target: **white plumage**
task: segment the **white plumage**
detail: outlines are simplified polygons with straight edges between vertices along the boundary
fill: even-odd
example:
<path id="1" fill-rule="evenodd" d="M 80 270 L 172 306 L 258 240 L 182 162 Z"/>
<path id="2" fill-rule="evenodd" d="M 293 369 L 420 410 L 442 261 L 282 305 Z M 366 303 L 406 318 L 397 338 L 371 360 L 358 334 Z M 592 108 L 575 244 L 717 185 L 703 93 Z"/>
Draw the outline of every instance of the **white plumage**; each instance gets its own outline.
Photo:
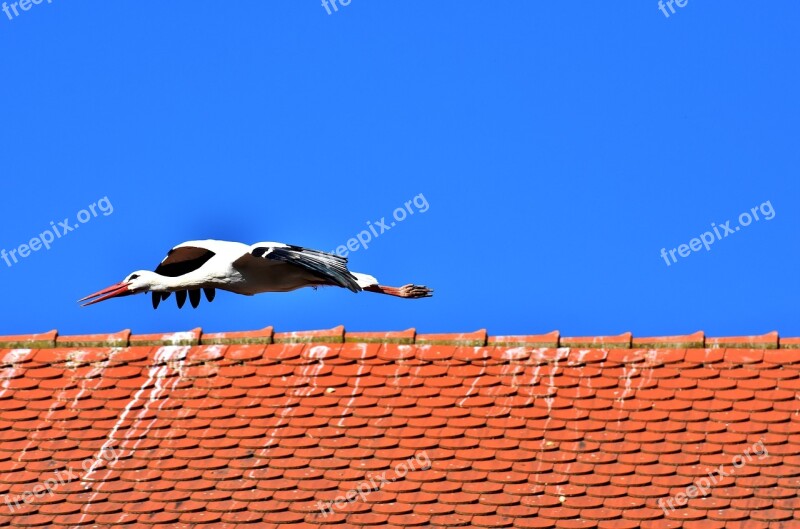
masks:
<path id="1" fill-rule="evenodd" d="M 201 290 L 211 302 L 217 289 L 245 295 L 252 295 L 265 292 L 285 292 L 304 287 L 337 286 L 356 292 L 368 291 L 406 298 L 430 297 L 433 291 L 424 286 L 409 284 L 402 287 L 381 286 L 375 277 L 366 274 L 350 272 L 347 267 L 347 259 L 340 256 L 306 248 L 275 242 L 263 242 L 250 245 L 230 241 L 204 240 L 186 242 L 173 247 L 154 271 L 141 270 L 129 274 L 123 281 L 79 300 L 86 306 L 115 297 L 151 292 L 154 309 L 174 291 L 178 306 L 182 307 L 188 297 L 194 308 L 199 304 Z"/>

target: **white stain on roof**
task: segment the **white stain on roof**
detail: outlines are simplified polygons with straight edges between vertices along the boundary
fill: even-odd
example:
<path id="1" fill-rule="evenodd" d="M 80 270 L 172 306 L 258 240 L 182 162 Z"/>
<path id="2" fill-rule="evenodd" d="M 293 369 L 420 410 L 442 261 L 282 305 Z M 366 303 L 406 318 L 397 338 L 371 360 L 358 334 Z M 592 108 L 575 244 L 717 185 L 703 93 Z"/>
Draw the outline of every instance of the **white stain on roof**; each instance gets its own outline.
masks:
<path id="1" fill-rule="evenodd" d="M 179 347 L 173 346 L 165 346 L 158 349 L 154 357 L 154 365 L 149 366 L 147 378 L 128 403 L 123 410 L 97 454 L 94 461 L 80 481 L 84 482 L 94 473 L 96 469 L 103 461 L 101 457 L 105 451 L 109 450 L 116 440 L 114 436 L 130 414 L 135 405 L 141 400 L 148 387 L 153 386 L 147 403 L 143 411 L 139 413 L 140 418 L 161 391 L 161 380 L 166 377 L 170 367 L 177 364 L 180 369 L 190 347 L 186 346 Z M 113 461 L 117 462 L 119 456 L 118 452 Z M 182 373 L 180 371 L 178 379 Z"/>
<path id="2" fill-rule="evenodd" d="M 12 349 L 6 353 L 3 357 L 3 363 L 8 364 L 14 364 L 22 362 L 32 351 L 32 349 Z"/>
<path id="3" fill-rule="evenodd" d="M 0 382 L 0 398 L 8 391 L 11 381 L 17 373 L 17 368 L 13 365 L 19 363 L 29 355 L 33 351 L 30 349 L 12 349 L 3 356 L 3 363 L 10 366 L 0 371 L 2 374 L 2 382 Z"/>
<path id="4" fill-rule="evenodd" d="M 338 422 L 337 426 L 343 427 L 345 419 L 352 411 L 352 406 L 359 392 L 359 384 L 361 381 L 361 376 L 367 366 L 364 364 L 359 364 L 353 384 L 353 388 L 348 403 L 346 404 Z"/>
<path id="5" fill-rule="evenodd" d="M 148 377 L 125 407 L 94 458 L 83 462 L 86 472 L 81 479 L 85 489 L 91 489 L 88 479 L 102 463 L 116 464 L 121 456 L 122 450 L 115 451 L 112 446 L 116 440 L 116 435 L 122 424 L 126 421 L 132 410 L 140 400 L 143 400 L 143 395 L 151 385 L 150 393 L 143 407 L 130 427 L 128 431 L 136 429 L 141 425 L 143 415 L 148 413 L 152 405 L 160 396 L 164 390 L 163 381 L 168 375 L 170 370 L 174 370 L 178 373 L 170 389 L 175 388 L 183 375 L 183 366 L 187 353 L 191 348 L 187 346 L 165 346 L 158 349 L 155 354 L 153 364 L 148 369 Z M 100 491 L 96 489 L 87 502 L 87 508 L 95 500 Z M 79 526 L 89 511 L 85 508 L 78 523 Z M 149 431 L 157 418 L 157 414 L 144 430 Z M 132 454 L 146 434 L 138 440 L 131 449 Z M 112 454 L 113 460 L 103 456 L 108 452 Z M 87 461 L 92 461 L 87 470 L 85 465 Z M 166 400 L 158 407 L 163 407 Z"/>
<path id="6" fill-rule="evenodd" d="M 620 405 L 620 418 L 623 411 L 622 406 L 624 403 L 625 399 L 633 394 L 632 383 L 631 379 L 635 376 L 638 370 L 635 365 L 626 363 L 624 363 L 622 367 L 623 372 L 622 376 L 624 380 L 624 389 L 621 395 L 616 400 Z"/>
<path id="7" fill-rule="evenodd" d="M 586 356 L 590 351 L 589 349 L 581 349 L 577 351 L 577 356 L 574 360 L 574 362 L 571 362 L 572 364 L 579 365 L 583 364 Z"/>
<path id="8" fill-rule="evenodd" d="M 299 370 L 300 376 L 307 378 L 308 387 L 302 388 L 298 388 L 293 392 L 295 396 L 303 397 L 307 397 L 313 394 L 315 388 L 317 388 L 317 379 L 325 366 L 324 360 L 332 350 L 328 345 L 315 345 L 310 347 L 305 348 L 301 354 L 301 356 L 310 360 L 315 360 L 317 361 L 303 366 Z"/>
<path id="9" fill-rule="evenodd" d="M 479 390 L 476 389 L 477 385 L 485 374 L 488 366 L 483 364 L 479 373 L 470 384 L 470 386 L 467 391 L 464 397 L 456 403 L 456 407 L 462 407 L 469 397 Z"/>
<path id="10" fill-rule="evenodd" d="M 103 373 L 113 358 L 122 348 L 111 348 L 108 355 L 103 361 L 95 363 L 86 375 L 81 381 L 79 391 L 73 399 L 71 406 L 75 407 L 87 390 L 87 381 L 97 378 L 102 376 Z M 85 351 L 76 351 L 68 356 L 68 362 L 73 361 L 81 364 L 85 358 Z"/>
<path id="11" fill-rule="evenodd" d="M 74 370 L 82 364 L 89 353 L 83 350 L 76 350 L 70 351 L 67 355 L 67 359 L 65 363 L 65 367 L 70 370 Z"/>
<path id="12" fill-rule="evenodd" d="M 179 332 L 168 334 L 163 335 L 162 341 L 169 342 L 174 346 L 177 346 L 188 341 L 190 342 L 195 340 L 196 336 L 194 332 L 188 331 L 182 331 L 184 332 Z"/>
<path id="13" fill-rule="evenodd" d="M 645 356 L 645 361 L 642 367 L 642 376 L 640 376 L 640 380 L 636 390 L 638 391 L 642 389 L 645 385 L 649 385 L 652 380 L 655 368 L 657 367 L 658 363 L 656 350 L 648 350 Z M 645 372 L 647 376 L 644 376 Z"/>
<path id="14" fill-rule="evenodd" d="M 504 350 L 501 356 L 503 360 L 509 360 L 511 361 L 515 360 L 519 360 L 527 357 L 529 353 L 527 348 L 523 347 L 516 347 Z"/>

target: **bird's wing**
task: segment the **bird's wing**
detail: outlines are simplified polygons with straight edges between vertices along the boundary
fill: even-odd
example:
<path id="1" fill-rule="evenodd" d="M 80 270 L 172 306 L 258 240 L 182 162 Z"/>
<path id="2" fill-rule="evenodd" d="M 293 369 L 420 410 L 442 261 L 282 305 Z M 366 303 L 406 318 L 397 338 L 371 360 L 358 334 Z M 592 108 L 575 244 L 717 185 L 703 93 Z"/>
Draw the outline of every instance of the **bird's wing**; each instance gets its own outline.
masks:
<path id="1" fill-rule="evenodd" d="M 200 245 L 203 241 L 193 241 L 173 247 L 154 271 L 158 274 L 169 277 L 177 277 L 197 270 L 215 255 L 214 251 Z M 188 293 L 192 306 L 196 308 L 200 301 L 200 290 L 176 291 L 176 297 L 178 308 L 182 308 Z M 153 307 L 157 308 L 160 302 L 167 299 L 171 293 L 167 292 L 152 292 L 152 299 Z M 214 289 L 205 289 L 207 300 L 212 302 L 214 295 Z"/>
<path id="2" fill-rule="evenodd" d="M 357 292 L 362 290 L 356 279 L 347 268 L 347 259 L 340 256 L 302 247 L 273 242 L 262 242 L 250 246 L 249 253 L 234 262 L 234 266 L 247 263 L 255 258 L 285 263 L 299 267 L 332 284 Z"/>
<path id="3" fill-rule="evenodd" d="M 154 271 L 154 272 L 167 277 L 177 277 L 189 273 L 198 269 L 215 255 L 215 252 L 200 246 L 179 245 L 171 249 L 166 256 Z"/>

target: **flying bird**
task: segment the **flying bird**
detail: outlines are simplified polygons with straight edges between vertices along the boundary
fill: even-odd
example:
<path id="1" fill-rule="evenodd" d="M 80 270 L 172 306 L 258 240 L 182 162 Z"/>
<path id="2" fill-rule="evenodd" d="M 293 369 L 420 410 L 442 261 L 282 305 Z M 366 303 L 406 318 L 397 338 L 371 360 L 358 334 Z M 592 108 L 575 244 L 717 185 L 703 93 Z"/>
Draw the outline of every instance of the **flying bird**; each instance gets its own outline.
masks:
<path id="1" fill-rule="evenodd" d="M 209 302 L 214 300 L 216 288 L 248 296 L 265 292 L 288 292 L 304 287 L 337 286 L 355 292 L 366 291 L 404 298 L 422 298 L 432 296 L 432 290 L 426 287 L 410 284 L 400 287 L 379 285 L 377 279 L 369 275 L 348 271 L 346 258 L 320 251 L 276 242 L 262 242 L 249 246 L 242 243 L 216 240 L 187 241 L 172 248 L 154 271 L 141 270 L 133 272 L 122 281 L 79 300 L 86 306 L 117 297 L 150 292 L 152 296 L 152 304 L 155 309 L 174 292 L 178 307 L 182 308 L 188 298 L 195 309 L 200 303 L 202 291 Z"/>

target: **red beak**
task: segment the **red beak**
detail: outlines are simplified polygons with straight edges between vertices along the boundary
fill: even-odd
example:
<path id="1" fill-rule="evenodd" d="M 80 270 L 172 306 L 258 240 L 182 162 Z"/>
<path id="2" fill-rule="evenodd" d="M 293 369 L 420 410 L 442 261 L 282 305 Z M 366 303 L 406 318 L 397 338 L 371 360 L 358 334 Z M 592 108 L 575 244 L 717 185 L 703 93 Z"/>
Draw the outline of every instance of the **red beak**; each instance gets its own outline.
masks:
<path id="1" fill-rule="evenodd" d="M 88 306 L 108 299 L 133 294 L 128 289 L 128 284 L 125 282 L 120 282 L 83 298 L 77 301 L 81 302 L 92 299 L 89 301 L 81 306 Z"/>

